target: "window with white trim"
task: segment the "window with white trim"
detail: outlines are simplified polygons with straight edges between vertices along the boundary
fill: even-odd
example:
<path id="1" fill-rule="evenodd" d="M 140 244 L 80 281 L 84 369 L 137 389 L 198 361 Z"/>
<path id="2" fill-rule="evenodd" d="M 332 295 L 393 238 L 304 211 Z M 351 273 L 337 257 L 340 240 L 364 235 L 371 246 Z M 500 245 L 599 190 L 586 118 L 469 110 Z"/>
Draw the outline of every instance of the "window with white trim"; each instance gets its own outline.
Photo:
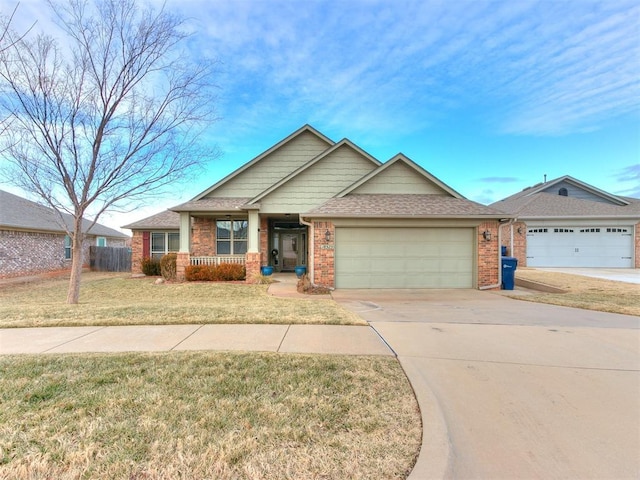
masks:
<path id="1" fill-rule="evenodd" d="M 248 221 L 240 219 L 216 220 L 216 251 L 217 255 L 236 255 L 245 254 L 247 251 L 248 227 Z"/>
<path id="2" fill-rule="evenodd" d="M 107 245 L 107 241 L 106 237 L 97 237 L 96 240 L 96 246 L 101 247 L 106 247 Z"/>
<path id="3" fill-rule="evenodd" d="M 69 261 L 72 257 L 72 240 L 70 236 L 69 235 L 65 235 L 64 244 L 64 259 Z"/>
<path id="4" fill-rule="evenodd" d="M 150 251 L 152 258 L 160 259 L 165 254 L 179 251 L 180 234 L 173 232 L 151 232 Z"/>

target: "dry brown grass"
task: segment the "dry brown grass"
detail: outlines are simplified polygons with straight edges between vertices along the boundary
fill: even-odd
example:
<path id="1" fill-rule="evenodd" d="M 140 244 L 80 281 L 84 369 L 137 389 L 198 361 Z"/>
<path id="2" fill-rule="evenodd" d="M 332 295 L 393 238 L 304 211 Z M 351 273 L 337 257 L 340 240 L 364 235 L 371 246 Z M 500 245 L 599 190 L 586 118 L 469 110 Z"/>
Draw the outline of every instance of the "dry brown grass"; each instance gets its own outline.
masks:
<path id="1" fill-rule="evenodd" d="M 386 357 L 361 357 L 216 353 L 172 353 L 166 354 L 7 356 L 0 358 L 0 479 L 76 479 L 80 478 L 177 479 L 404 479 L 409 474 L 419 451 L 421 428 L 417 403 L 397 361 Z"/>
<path id="2" fill-rule="evenodd" d="M 521 296 L 514 296 L 514 298 L 531 301 L 615 313 L 634 315 L 640 315 L 640 285 L 564 273 L 544 271 L 535 269 L 519 267 L 516 272 L 516 278 L 521 278 L 564 289 L 567 293 L 547 293 L 537 292 L 531 295 Z"/>
<path id="3" fill-rule="evenodd" d="M 79 305 L 66 305 L 67 279 L 61 278 L 22 284 L 4 285 L 0 290 L 0 327 L 82 326 L 89 325 L 196 324 L 222 323 L 325 324 L 364 325 L 363 320 L 331 300 L 323 300 L 288 298 L 277 298 L 267 293 L 268 285 L 231 284 L 210 282 L 196 283 L 191 282 L 155 284 L 155 278 L 131 278 L 130 274 L 84 273 Z"/>

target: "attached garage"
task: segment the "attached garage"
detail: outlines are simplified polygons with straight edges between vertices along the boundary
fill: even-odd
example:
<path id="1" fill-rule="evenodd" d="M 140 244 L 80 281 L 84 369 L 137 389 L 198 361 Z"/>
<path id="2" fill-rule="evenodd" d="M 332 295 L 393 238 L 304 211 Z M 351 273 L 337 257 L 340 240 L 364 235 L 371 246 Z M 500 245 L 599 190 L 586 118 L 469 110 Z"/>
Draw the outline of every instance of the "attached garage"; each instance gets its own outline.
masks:
<path id="1" fill-rule="evenodd" d="M 633 236 L 634 226 L 536 226 L 531 225 L 527 229 L 527 245 L 526 250 L 527 266 L 534 267 L 586 267 L 629 268 L 634 268 L 633 258 L 634 246 Z"/>
<path id="2" fill-rule="evenodd" d="M 365 227 L 338 227 L 335 232 L 335 288 L 474 288 L 474 246 L 475 228 L 417 228 Z"/>

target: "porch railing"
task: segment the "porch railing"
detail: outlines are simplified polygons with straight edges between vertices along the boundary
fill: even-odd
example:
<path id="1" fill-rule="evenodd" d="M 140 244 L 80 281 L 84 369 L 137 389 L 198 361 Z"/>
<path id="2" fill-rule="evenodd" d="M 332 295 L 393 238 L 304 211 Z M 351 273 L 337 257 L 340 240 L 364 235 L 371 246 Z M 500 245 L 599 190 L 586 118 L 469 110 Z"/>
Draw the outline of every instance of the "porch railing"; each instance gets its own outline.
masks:
<path id="1" fill-rule="evenodd" d="M 245 265 L 245 255 L 240 255 L 238 256 L 190 256 L 190 265 L 200 265 L 217 266 L 223 263 L 228 263 Z"/>

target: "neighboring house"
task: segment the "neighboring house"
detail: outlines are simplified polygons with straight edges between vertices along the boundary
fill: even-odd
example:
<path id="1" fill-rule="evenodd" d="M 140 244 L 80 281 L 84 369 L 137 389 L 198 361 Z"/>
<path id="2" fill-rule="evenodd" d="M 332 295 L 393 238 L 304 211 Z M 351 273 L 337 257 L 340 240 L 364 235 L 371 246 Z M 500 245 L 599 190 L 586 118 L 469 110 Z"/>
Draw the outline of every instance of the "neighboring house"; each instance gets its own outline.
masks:
<path id="1" fill-rule="evenodd" d="M 516 194 L 494 203 L 490 206 L 515 216 L 512 224 L 502 226 L 502 244 L 507 246 L 508 253 L 518 259 L 519 265 L 533 267 L 585 267 L 640 268 L 640 199 L 618 196 L 604 191 L 569 176 L 564 176 L 528 188 Z"/>
<path id="2" fill-rule="evenodd" d="M 133 231 L 133 270 L 138 273 L 141 258 L 178 249 L 178 275 L 183 278 L 186 265 L 232 262 L 245 264 L 249 281 L 265 265 L 273 265 L 277 271 L 293 271 L 295 266 L 305 266 L 314 284 L 340 288 L 500 288 L 498 222 L 508 220 L 510 215 L 468 200 L 402 154 L 382 163 L 345 138 L 336 143 L 307 124 L 189 201 L 157 215 L 126 226 Z"/>
<path id="3" fill-rule="evenodd" d="M 54 210 L 4 191 L 0 190 L 0 278 L 4 278 L 43 273 L 71 268 L 72 255 L 70 238 L 61 224 L 60 218 Z M 83 245 L 83 263 L 88 264 L 89 258 L 89 249 L 90 245 L 117 247 L 124 247 L 130 238 L 125 234 L 97 223 L 86 235 Z M 64 213 L 63 218 L 68 229 L 73 225 L 73 216 Z M 84 224 L 87 228 L 91 223 L 84 219 Z"/>

